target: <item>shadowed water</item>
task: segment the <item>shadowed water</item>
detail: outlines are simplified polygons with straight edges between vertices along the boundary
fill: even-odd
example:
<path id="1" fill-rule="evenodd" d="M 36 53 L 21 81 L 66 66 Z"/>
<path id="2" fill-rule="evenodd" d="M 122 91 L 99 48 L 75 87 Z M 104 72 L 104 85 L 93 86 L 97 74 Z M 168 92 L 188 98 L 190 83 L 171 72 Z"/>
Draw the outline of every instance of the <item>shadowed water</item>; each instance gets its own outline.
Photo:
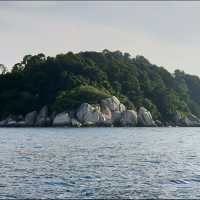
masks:
<path id="1" fill-rule="evenodd" d="M 67 198 L 173 198 L 200 198 L 200 128 L 82 128 L 78 129 L 58 128 L 4 128 L 0 128 L 0 199 L 25 198 L 58 198 L 62 199 Z"/>

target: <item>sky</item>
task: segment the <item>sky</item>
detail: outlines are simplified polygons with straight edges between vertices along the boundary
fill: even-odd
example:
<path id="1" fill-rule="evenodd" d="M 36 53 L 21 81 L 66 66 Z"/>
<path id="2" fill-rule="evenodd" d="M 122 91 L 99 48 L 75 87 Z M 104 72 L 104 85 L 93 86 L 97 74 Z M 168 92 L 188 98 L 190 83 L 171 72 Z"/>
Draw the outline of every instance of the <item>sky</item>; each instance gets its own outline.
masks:
<path id="1" fill-rule="evenodd" d="M 141 55 L 145 56 L 151 63 L 164 67 L 171 72 L 177 69 L 183 70 L 188 73 L 200 76 L 200 25 L 199 21 L 200 17 L 200 2 L 184 1 L 99 1 L 43 1 L 32 1 L 0 1 L 0 62 L 11 68 L 16 63 L 21 61 L 24 55 L 31 54 L 44 53 L 49 56 L 54 56 L 60 53 L 87 51 L 102 51 L 103 49 L 118 50 L 125 52 L 129 52 L 132 56 Z"/>

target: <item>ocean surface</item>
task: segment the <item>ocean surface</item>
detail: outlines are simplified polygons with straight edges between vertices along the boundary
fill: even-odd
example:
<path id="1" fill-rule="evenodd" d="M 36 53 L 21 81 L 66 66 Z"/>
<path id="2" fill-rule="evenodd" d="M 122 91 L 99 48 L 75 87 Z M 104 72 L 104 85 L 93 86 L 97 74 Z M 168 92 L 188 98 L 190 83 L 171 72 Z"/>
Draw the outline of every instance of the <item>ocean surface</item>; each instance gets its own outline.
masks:
<path id="1" fill-rule="evenodd" d="M 200 128 L 81 128 L 77 129 L 69 128 L 0 128 L 0 199 L 8 199 L 38 198 L 42 199 L 53 198 L 59 199 L 72 198 L 162 198 L 200 198 Z"/>

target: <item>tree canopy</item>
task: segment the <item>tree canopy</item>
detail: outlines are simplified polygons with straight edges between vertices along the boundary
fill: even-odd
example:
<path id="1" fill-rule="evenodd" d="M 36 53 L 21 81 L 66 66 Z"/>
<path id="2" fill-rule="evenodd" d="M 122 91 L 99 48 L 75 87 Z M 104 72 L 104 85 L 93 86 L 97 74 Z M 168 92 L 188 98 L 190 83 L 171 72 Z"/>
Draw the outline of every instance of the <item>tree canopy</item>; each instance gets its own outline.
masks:
<path id="1" fill-rule="evenodd" d="M 124 104 L 130 108 L 138 109 L 140 106 L 144 106 L 151 111 L 155 119 L 166 120 L 172 120 L 174 112 L 179 111 L 185 114 L 192 113 L 200 117 L 200 81 L 199 77 L 187 74 L 183 71 L 177 70 L 172 74 L 168 72 L 165 68 L 151 64 L 144 56 L 138 56 L 131 58 L 130 54 L 117 51 L 112 52 L 108 50 L 104 50 L 101 52 L 81 52 L 76 54 L 72 52 L 57 55 L 53 57 L 46 56 L 41 53 L 37 55 L 26 55 L 21 62 L 14 65 L 11 71 L 7 71 L 5 65 L 0 65 L 0 117 L 4 117 L 10 114 L 24 114 L 33 110 L 39 110 L 42 106 L 47 105 L 53 111 L 69 110 L 73 108 L 77 108 L 82 102 L 97 103 L 103 98 L 113 95 L 117 96 Z"/>

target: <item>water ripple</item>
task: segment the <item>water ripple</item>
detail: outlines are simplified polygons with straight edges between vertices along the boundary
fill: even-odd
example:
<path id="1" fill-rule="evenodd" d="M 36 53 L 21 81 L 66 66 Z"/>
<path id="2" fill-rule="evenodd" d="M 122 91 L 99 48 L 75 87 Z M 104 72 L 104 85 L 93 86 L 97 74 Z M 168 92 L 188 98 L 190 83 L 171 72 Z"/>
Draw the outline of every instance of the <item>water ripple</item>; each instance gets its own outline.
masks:
<path id="1" fill-rule="evenodd" d="M 37 128 L 31 129 L 8 129 L 1 128 L 0 134 L 0 199 L 25 199 L 30 198 L 49 199 L 55 199 L 76 198 L 80 199 L 101 198 L 180 198 L 199 198 L 200 170 L 200 147 L 199 143 L 200 139 L 200 128 L 188 128 L 187 130 L 183 128 L 90 128 L 70 129 L 64 128 L 52 129 L 48 128 L 44 129 Z"/>

